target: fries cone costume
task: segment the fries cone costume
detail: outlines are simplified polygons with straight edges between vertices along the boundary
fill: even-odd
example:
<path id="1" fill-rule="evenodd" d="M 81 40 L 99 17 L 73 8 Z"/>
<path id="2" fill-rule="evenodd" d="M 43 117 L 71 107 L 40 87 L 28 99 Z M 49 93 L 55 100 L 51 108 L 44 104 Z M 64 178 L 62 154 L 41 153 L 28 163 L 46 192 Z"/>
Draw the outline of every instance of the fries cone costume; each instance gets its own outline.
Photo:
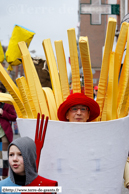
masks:
<path id="1" fill-rule="evenodd" d="M 109 18 L 108 22 L 102 61 L 101 71 L 96 102 L 98 104 L 100 111 L 97 115 L 98 116 L 95 120 L 89 119 L 93 122 L 79 123 L 74 123 L 64 122 L 64 117 L 60 119 L 61 114 L 60 109 L 64 111 L 65 107 L 61 109 L 67 100 L 66 100 L 70 93 L 68 81 L 65 54 L 62 41 L 55 41 L 56 55 L 56 59 L 50 39 L 45 39 L 42 43 L 44 50 L 50 75 L 52 86 L 52 90 L 49 88 L 42 88 L 29 52 L 25 42 L 19 42 L 18 45 L 20 49 L 25 75 L 25 81 L 21 77 L 17 87 L 0 64 L 0 74 L 2 82 L 14 100 L 8 96 L 8 101 L 15 106 L 19 118 L 17 120 L 21 136 L 28 136 L 34 139 L 36 121 L 35 120 L 37 113 L 45 114 L 45 116 L 49 116 L 49 122 L 45 144 L 41 154 L 41 162 L 39 168 L 39 172 L 46 174 L 51 180 L 54 176 L 63 188 L 63 193 L 93 193 L 98 194 L 102 193 L 121 194 L 121 188 L 124 171 L 124 167 L 127 159 L 129 148 L 129 133 L 128 129 L 129 121 L 128 113 L 129 109 L 129 61 L 129 25 L 125 21 L 122 25 L 116 47 L 115 52 L 112 52 L 116 27 L 116 18 Z M 93 100 L 93 78 L 91 66 L 90 51 L 88 37 L 80 37 L 79 44 L 80 53 L 84 76 L 84 92 L 87 97 Z M 71 65 L 73 93 L 81 93 L 79 66 L 78 55 L 76 40 L 75 29 L 72 28 L 67 31 L 68 35 L 69 49 Z M 119 78 L 122 59 L 126 43 L 127 42 L 126 54 L 122 70 Z M 96 104 L 93 110 L 96 111 Z M 59 107 L 58 116 L 57 118 L 57 111 Z M 33 115 L 31 119 L 29 115 Z M 31 129 L 30 132 L 27 126 Z M 29 87 L 24 87 L 26 85 Z"/>

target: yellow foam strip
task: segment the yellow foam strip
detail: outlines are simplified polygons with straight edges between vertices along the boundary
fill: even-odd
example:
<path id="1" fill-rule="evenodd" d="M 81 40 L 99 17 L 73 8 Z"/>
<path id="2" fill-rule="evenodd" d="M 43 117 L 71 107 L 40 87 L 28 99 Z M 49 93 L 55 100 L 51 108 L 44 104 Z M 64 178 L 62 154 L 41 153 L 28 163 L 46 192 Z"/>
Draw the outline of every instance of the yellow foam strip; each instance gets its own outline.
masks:
<path id="1" fill-rule="evenodd" d="M 24 68 L 25 75 L 27 82 L 28 86 L 29 86 L 32 98 L 36 108 L 37 113 L 40 113 L 40 109 L 38 100 L 37 95 L 37 93 L 35 83 L 33 76 L 32 69 L 32 64 L 30 64 L 30 60 L 31 60 L 30 58 L 28 49 L 26 49 L 25 44 L 24 42 L 19 42 L 18 45 L 21 51 L 22 55 L 23 68 Z"/>
<path id="2" fill-rule="evenodd" d="M 118 63 L 116 68 L 118 69 L 117 72 L 118 70 L 118 75 L 120 70 L 121 64 L 121 63 L 125 47 L 126 42 L 127 40 L 127 36 L 128 28 L 129 24 L 125 22 L 123 23 L 122 24 L 121 29 L 119 35 L 116 46 L 115 53 L 119 54 L 119 58 Z"/>
<path id="3" fill-rule="evenodd" d="M 128 29 L 127 44 L 126 54 L 125 58 L 121 74 L 119 84 L 118 91 L 118 95 L 117 108 L 118 118 L 119 118 L 123 117 L 126 104 L 128 98 L 129 90 L 128 82 L 129 76 L 129 31 Z"/>
<path id="4" fill-rule="evenodd" d="M 129 113 L 129 94 L 127 100 L 127 101 L 125 105 L 124 114 L 123 112 L 124 117 L 128 115 Z M 129 86 L 129 80 L 128 78 L 128 82 L 127 89 Z"/>
<path id="5" fill-rule="evenodd" d="M 22 97 L 24 105 L 26 109 L 27 115 L 28 113 L 28 118 L 37 118 L 37 113 L 32 99 L 29 88 L 26 82 L 25 77 L 21 77 L 17 79 L 16 78 L 16 82 L 17 84 Z"/>
<path id="6" fill-rule="evenodd" d="M 103 58 L 102 63 L 100 78 L 99 83 L 97 98 L 97 100 L 96 100 L 100 107 L 100 115 L 97 120 L 101 120 L 102 111 L 103 111 L 104 102 L 107 86 L 108 73 L 109 67 L 109 59 L 110 53 L 112 50 L 114 39 L 115 32 L 116 26 L 116 19 L 114 18 L 109 18 L 108 23 L 106 36 L 105 43 Z"/>
<path id="7" fill-rule="evenodd" d="M 50 117 L 47 103 L 44 93 L 43 93 L 41 84 L 36 70 L 34 66 L 33 65 L 34 68 L 32 70 L 35 83 L 37 92 L 37 95 L 40 107 L 41 113 L 41 114 L 45 114 L 43 115 Z"/>
<path id="8" fill-rule="evenodd" d="M 0 93 L 0 102 L 1 102 L 13 105 L 17 114 L 18 117 L 21 118 L 23 117 L 21 112 L 19 108 L 14 100 L 10 94 L 4 93 Z"/>
<path id="9" fill-rule="evenodd" d="M 40 112 L 46 116 L 50 116 L 49 115 L 48 109 L 46 101 L 44 94 L 42 90 L 42 87 L 38 76 L 32 60 L 29 52 L 25 43 L 26 42 L 19 42 L 18 44 L 22 54 L 23 67 L 24 67 L 26 78 L 28 85 L 29 86 L 31 95 L 36 109 L 37 113 Z"/>
<path id="10" fill-rule="evenodd" d="M 34 118 L 37 118 L 37 113 L 33 100 L 31 95 L 30 90 L 26 81 L 25 77 L 22 77 L 23 82 L 22 80 L 23 86 L 24 87 L 26 92 L 26 96 L 27 96 L 30 107 Z"/>
<path id="11" fill-rule="evenodd" d="M 1 64 L 0 65 L 0 77 L 1 81 L 4 85 L 5 87 L 12 96 L 14 100 L 17 104 L 19 108 L 20 109 L 23 116 L 23 118 L 27 118 L 27 114 L 23 103 L 22 100 L 19 90 L 15 84 L 5 70 Z"/>
<path id="12" fill-rule="evenodd" d="M 124 63 L 126 63 L 126 56 L 125 54 L 124 62 L 122 67 L 119 81 L 118 88 L 118 93 L 117 106 L 120 104 L 121 98 L 120 99 L 121 93 L 121 89 L 123 86 L 123 82 L 125 77 L 124 77 L 127 72 L 127 68 L 126 65 L 128 65 Z M 123 95 L 123 94 L 122 93 L 122 95 Z"/>
<path id="13" fill-rule="evenodd" d="M 117 58 L 118 60 L 117 54 L 116 54 L 113 52 L 112 51 L 110 55 L 109 70 L 109 78 L 108 82 L 107 95 L 107 120 L 112 120 L 117 118 L 117 102 L 118 86 L 118 81 L 117 72 L 115 71 L 117 64 L 117 60 L 114 60 Z"/>
<path id="14" fill-rule="evenodd" d="M 117 109 L 118 118 L 123 118 L 121 117 L 127 116 L 128 110 L 129 100 L 128 102 L 129 94 L 129 79 L 128 77 L 127 80 L 123 83 L 123 87 L 121 92 L 123 95 L 121 97 L 123 96 L 123 98 L 121 98 L 121 100 Z M 127 76 L 129 77 L 129 75 Z"/>
<path id="15" fill-rule="evenodd" d="M 49 70 L 52 86 L 55 98 L 57 108 L 58 106 L 59 108 L 59 106 L 63 101 L 63 96 L 62 94 L 60 82 L 58 72 L 55 58 L 51 43 L 50 39 L 45 39 L 42 44 L 43 44 L 43 46 L 47 62 Z"/>
<path id="16" fill-rule="evenodd" d="M 107 119 L 107 92 L 106 94 L 104 102 L 104 105 L 102 114 L 101 121 L 106 121 Z"/>
<path id="17" fill-rule="evenodd" d="M 49 109 L 50 119 L 53 120 L 58 120 L 57 115 L 57 109 L 54 95 L 52 90 L 50 90 L 52 89 L 48 87 L 44 87 L 42 88 L 44 93 L 46 97 L 47 102 Z"/>
<path id="18" fill-rule="evenodd" d="M 81 59 L 83 70 L 84 79 L 85 95 L 86 95 L 91 98 L 93 98 L 93 79 L 91 67 L 90 53 L 89 48 L 88 37 L 80 37 L 79 42 L 80 53 Z"/>
<path id="19" fill-rule="evenodd" d="M 63 44 L 62 40 L 57 41 L 54 42 L 55 44 L 56 55 L 57 59 L 58 67 L 60 75 L 60 80 L 62 91 L 63 96 L 63 100 L 66 100 L 67 96 L 70 94 L 69 87 L 67 72 L 66 63 L 65 55 L 64 51 Z"/>
<path id="20" fill-rule="evenodd" d="M 124 99 L 121 109 L 119 117 L 122 118 L 120 117 L 124 117 L 128 115 L 129 103 L 129 79 L 128 77 L 127 86 L 125 92 Z"/>
<path id="21" fill-rule="evenodd" d="M 25 76 L 26 76 L 27 83 L 29 87 L 33 101 L 36 108 L 36 112 L 39 113 L 40 113 L 39 101 L 38 103 L 38 101 L 36 88 L 33 76 L 32 69 L 31 70 L 28 66 L 28 64 L 30 61 L 28 58 L 27 54 L 26 56 L 23 57 L 22 55 L 22 60 L 23 68 L 27 70 L 24 71 L 26 72 Z"/>
<path id="22" fill-rule="evenodd" d="M 73 93 L 77 93 L 75 92 L 81 93 L 80 79 L 79 64 L 78 59 L 77 44 L 76 39 L 75 30 L 76 29 L 72 28 L 67 30 L 68 36 L 69 45 L 70 59 L 71 65 L 72 77 L 72 81 Z"/>

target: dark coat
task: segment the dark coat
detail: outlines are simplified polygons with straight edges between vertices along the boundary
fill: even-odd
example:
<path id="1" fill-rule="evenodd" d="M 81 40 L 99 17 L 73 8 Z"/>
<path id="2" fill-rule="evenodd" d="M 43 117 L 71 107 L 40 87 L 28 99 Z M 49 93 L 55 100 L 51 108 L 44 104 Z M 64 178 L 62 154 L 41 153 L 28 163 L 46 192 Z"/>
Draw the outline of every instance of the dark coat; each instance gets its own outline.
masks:
<path id="1" fill-rule="evenodd" d="M 0 123 L 4 131 L 9 142 L 11 142 L 13 139 L 13 133 L 11 125 L 9 121 L 16 121 L 17 115 L 16 117 L 16 113 L 14 109 L 13 105 L 7 104 L 5 103 L 2 109 L 3 109 L 3 113 L 4 114 L 0 115 Z"/>

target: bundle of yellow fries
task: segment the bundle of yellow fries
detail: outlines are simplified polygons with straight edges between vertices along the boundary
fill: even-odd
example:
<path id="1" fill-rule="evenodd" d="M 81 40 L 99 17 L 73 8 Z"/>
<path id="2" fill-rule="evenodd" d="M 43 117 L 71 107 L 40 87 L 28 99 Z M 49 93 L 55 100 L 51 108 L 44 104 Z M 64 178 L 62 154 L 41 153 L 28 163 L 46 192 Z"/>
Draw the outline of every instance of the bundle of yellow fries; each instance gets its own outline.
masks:
<path id="1" fill-rule="evenodd" d="M 46 87 L 42 88 L 41 84 L 34 65 L 27 47 L 25 42 L 19 42 L 18 44 L 22 57 L 22 62 L 24 69 L 25 77 L 21 77 L 16 80 L 17 86 L 11 79 L 1 64 L 0 65 L 0 79 L 10 94 L 0 94 L 0 101 L 8 103 L 13 104 L 19 118 L 36 118 L 38 113 L 45 114 L 45 116 L 49 116 L 49 119 L 53 120 L 57 120 L 57 110 L 59 106 L 67 97 L 70 93 L 67 72 L 65 54 L 62 40 L 58 41 L 55 41 L 56 58 L 55 58 L 53 50 L 50 39 L 45 39 L 42 44 L 43 46 L 47 62 L 50 74 L 52 86 L 52 89 Z M 128 114 L 129 102 L 129 33 L 129 24 L 125 22 L 122 25 L 116 47 L 115 52 L 112 51 L 114 41 L 116 25 L 116 19 L 112 18 L 109 18 L 107 28 L 104 51 L 103 55 L 101 71 L 98 90 L 97 101 L 100 107 L 100 115 L 95 121 L 103 121 L 116 119 L 124 117 Z M 93 98 L 93 78 L 92 74 L 90 54 L 90 50 L 88 42 L 88 37 L 80 37 L 79 41 L 79 45 L 80 53 L 84 76 L 84 83 L 85 93 L 88 97 Z M 79 68 L 78 53 L 77 49 L 75 29 L 68 29 L 68 34 L 69 48 L 71 64 L 73 92 L 81 92 L 80 77 Z M 126 53 L 122 70 L 119 78 L 120 68 L 125 47 L 126 45 Z"/>

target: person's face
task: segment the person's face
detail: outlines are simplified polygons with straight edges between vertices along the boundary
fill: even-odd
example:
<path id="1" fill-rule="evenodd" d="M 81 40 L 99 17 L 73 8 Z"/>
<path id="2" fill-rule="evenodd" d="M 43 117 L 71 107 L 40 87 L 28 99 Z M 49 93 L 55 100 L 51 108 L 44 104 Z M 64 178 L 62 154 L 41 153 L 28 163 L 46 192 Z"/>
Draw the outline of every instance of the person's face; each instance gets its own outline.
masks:
<path id="1" fill-rule="evenodd" d="M 95 97 L 96 95 L 97 97 L 97 94 L 98 90 L 94 90 Z"/>
<path id="2" fill-rule="evenodd" d="M 14 145 L 12 145 L 9 150 L 9 163 L 11 167 L 14 172 L 15 173 L 19 175 L 25 175 L 25 171 L 23 158 L 21 153 L 19 149 Z"/>
<path id="3" fill-rule="evenodd" d="M 66 114 L 66 119 L 70 122 L 85 122 L 89 119 L 90 113 L 89 108 L 83 105 L 78 105 L 71 107 Z"/>

